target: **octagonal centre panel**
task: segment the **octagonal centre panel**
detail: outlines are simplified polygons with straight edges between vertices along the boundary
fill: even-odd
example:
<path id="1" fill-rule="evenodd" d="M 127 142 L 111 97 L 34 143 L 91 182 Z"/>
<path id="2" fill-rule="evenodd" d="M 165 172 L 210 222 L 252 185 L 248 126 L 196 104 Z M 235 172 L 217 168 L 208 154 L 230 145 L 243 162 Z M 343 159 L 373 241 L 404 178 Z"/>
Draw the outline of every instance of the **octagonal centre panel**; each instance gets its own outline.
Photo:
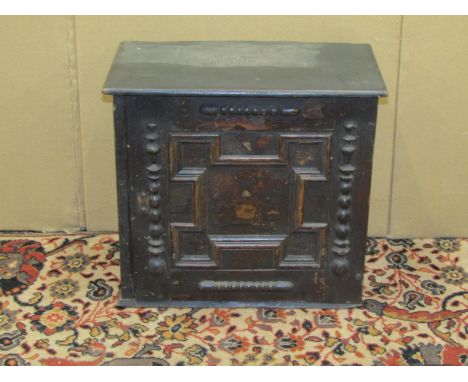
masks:
<path id="1" fill-rule="evenodd" d="M 208 233 L 213 234 L 275 234 L 288 232 L 288 225 L 289 200 L 288 169 L 283 167 L 276 169 L 272 168 L 226 167 L 211 167 L 207 175 L 207 190 L 209 203 L 208 207 Z"/>

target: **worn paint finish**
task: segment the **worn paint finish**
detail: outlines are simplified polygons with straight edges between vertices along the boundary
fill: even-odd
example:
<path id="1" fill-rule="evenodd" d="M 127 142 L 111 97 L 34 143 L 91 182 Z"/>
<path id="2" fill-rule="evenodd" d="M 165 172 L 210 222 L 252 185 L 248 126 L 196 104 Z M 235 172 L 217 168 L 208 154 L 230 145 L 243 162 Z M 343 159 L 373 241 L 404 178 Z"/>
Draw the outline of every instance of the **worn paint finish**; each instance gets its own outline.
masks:
<path id="1" fill-rule="evenodd" d="M 369 45 L 363 44 L 328 44 L 285 42 L 176 42 L 162 43 L 140 42 L 123 42 L 120 46 L 104 86 L 104 92 L 110 94 L 161 94 L 192 95 L 209 93 L 213 95 L 302 95 L 306 96 L 319 95 L 377 96 L 386 94 L 386 89 Z"/>
<path id="2" fill-rule="evenodd" d="M 208 199 L 210 203 L 209 213 L 211 218 L 209 227 L 217 234 L 229 233 L 252 234 L 269 233 L 273 234 L 283 232 L 287 221 L 289 197 L 288 172 L 283 168 L 276 169 L 248 168 L 242 167 L 238 169 L 231 167 L 217 167 L 210 171 L 208 186 Z"/>

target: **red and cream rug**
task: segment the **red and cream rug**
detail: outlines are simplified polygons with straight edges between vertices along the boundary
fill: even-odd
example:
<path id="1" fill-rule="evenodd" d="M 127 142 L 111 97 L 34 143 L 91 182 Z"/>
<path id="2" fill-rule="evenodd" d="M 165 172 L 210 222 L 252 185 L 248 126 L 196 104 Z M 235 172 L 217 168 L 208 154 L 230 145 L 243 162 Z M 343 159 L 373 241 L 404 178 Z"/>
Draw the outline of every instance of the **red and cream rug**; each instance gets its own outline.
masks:
<path id="1" fill-rule="evenodd" d="M 365 303 L 362 309 L 329 310 L 279 309 L 157 309 L 115 308 L 119 286 L 119 258 L 117 234 L 84 234 L 56 236 L 33 235 L 26 237 L 0 236 L 0 365 L 468 365 L 468 274 L 468 239 L 393 240 L 369 239 L 364 292 Z"/>

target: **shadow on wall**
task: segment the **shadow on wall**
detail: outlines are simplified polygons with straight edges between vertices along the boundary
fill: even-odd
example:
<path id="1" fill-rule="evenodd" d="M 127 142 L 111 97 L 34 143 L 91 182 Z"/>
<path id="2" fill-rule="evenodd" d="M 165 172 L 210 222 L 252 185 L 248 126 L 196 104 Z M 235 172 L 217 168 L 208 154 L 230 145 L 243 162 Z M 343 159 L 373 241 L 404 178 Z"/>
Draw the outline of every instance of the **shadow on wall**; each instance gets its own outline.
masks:
<path id="1" fill-rule="evenodd" d="M 444 227 L 439 227 L 436 220 L 431 219 L 432 212 L 433 188 L 429 189 L 422 184 L 421 177 L 417 175 L 420 170 L 416 170 L 410 153 L 410 149 L 404 139 L 395 138 L 398 140 L 398 148 L 395 153 L 398 157 L 395 163 L 399 162 L 405 164 L 405 177 L 394 176 L 391 194 L 389 237 L 397 238 L 404 237 L 421 237 L 421 232 L 424 237 L 430 232 L 437 236 L 436 232 L 442 232 Z M 400 193 L 406 193 L 405 199 L 406 203 L 402 204 L 400 201 L 395 205 Z M 412 213 L 408 213 L 405 207 L 408 203 L 412 205 L 411 209 Z M 435 182 L 430 186 L 435 188 L 439 184 Z M 403 187 L 408 184 L 408 180 L 411 180 L 411 186 Z M 392 171 L 395 175 L 395 166 Z M 428 162 L 427 166 L 432 167 Z M 415 204 L 418 208 L 414 208 Z M 416 215 L 414 211 L 417 211 Z"/>

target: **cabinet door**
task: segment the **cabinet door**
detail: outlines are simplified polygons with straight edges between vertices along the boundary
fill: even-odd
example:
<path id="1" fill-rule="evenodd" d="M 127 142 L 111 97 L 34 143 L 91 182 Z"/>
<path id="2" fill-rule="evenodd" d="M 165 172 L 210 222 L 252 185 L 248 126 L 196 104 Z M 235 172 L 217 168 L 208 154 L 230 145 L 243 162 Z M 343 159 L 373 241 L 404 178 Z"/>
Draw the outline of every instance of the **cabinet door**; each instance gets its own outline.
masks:
<path id="1" fill-rule="evenodd" d="M 361 161 L 369 152 L 368 141 L 373 125 L 360 126 L 375 104 L 357 99 L 340 102 L 332 98 L 293 99 L 289 98 L 169 97 L 130 97 L 127 106 L 127 133 L 129 166 L 131 242 L 136 299 L 141 300 L 183 300 L 244 302 L 255 301 L 351 302 L 350 291 L 334 292 L 340 285 L 360 290 L 360 281 L 350 274 L 362 266 L 362 246 L 366 235 L 351 232 L 352 220 L 363 220 L 363 214 L 350 214 L 354 182 L 365 191 L 365 183 L 356 182 L 356 158 Z M 357 155 L 358 140 L 366 147 Z M 351 291 L 353 298 L 359 293 Z M 369 160 L 362 165 L 369 167 Z"/>

